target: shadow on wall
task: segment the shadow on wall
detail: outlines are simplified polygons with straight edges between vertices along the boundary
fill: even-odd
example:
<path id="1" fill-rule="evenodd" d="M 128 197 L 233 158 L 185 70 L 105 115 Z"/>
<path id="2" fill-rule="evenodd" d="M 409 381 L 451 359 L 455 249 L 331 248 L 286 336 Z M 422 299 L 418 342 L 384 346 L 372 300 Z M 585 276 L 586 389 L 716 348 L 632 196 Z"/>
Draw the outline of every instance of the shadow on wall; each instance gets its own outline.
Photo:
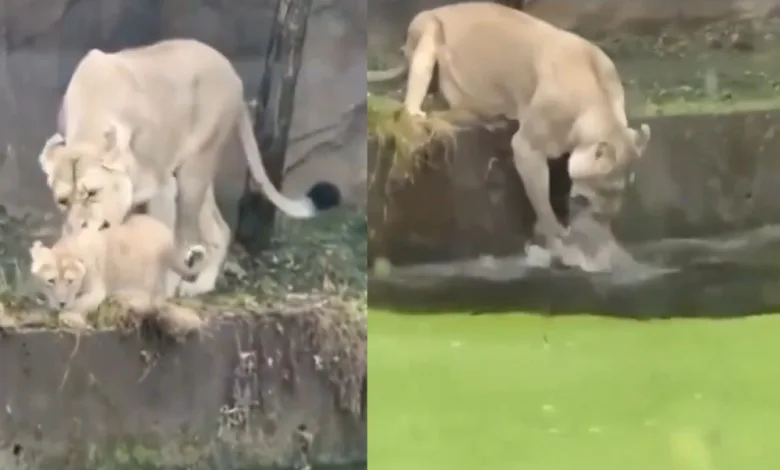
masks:
<path id="1" fill-rule="evenodd" d="M 31 212 L 44 223 L 56 217 L 50 195 L 44 190 L 45 184 L 36 159 L 44 140 L 53 132 L 59 103 L 75 65 L 91 47 L 113 50 L 150 43 L 164 37 L 194 37 L 215 46 L 232 59 L 245 81 L 248 95 L 254 95 L 262 73 L 262 64 L 275 5 L 275 0 L 228 2 L 125 0 L 53 0 L 45 2 L 7 2 L 0 19 L 7 27 L 0 54 L 0 151 L 4 160 L 0 170 L 0 203 L 15 215 Z M 337 2 L 321 0 L 314 4 L 296 97 L 296 105 L 291 132 L 295 144 L 290 146 L 286 164 L 297 166 L 287 174 L 284 191 L 293 195 L 318 178 L 323 166 L 310 163 L 318 159 L 349 162 L 351 167 L 365 161 L 365 146 L 361 150 L 359 130 L 349 125 L 365 99 L 365 5 L 359 0 Z M 236 216 L 235 203 L 240 195 L 245 167 L 238 145 L 233 145 L 225 158 L 226 166 L 217 183 L 218 199 L 228 221 L 233 224 Z M 349 188 L 362 184 L 353 173 L 347 176 L 337 173 L 331 176 L 340 185 Z"/>

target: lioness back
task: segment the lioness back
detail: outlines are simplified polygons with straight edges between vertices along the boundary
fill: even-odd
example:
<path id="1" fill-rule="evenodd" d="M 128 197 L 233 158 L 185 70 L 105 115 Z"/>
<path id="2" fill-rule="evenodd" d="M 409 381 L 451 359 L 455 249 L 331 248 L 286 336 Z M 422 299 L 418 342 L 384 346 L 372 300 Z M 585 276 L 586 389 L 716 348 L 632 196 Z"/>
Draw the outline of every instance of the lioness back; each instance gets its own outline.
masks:
<path id="1" fill-rule="evenodd" d="M 106 123 L 116 118 L 131 124 L 138 133 L 133 142 L 134 155 L 145 168 L 156 168 L 167 175 L 177 164 L 174 160 L 182 147 L 197 129 L 193 127 L 208 113 L 219 113 L 222 108 L 233 109 L 243 105 L 243 82 L 229 60 L 217 50 L 208 45 L 192 39 L 170 39 L 142 47 L 126 49 L 111 53 L 95 50 L 89 51 L 76 67 L 63 100 L 65 138 L 67 142 L 89 141 L 100 142 L 106 130 Z"/>
<path id="2" fill-rule="evenodd" d="M 529 102 L 539 87 L 549 87 L 551 93 L 571 96 L 561 97 L 561 102 L 572 102 L 572 106 L 580 107 L 579 99 L 587 100 L 604 93 L 592 57 L 603 53 L 596 46 L 583 38 L 525 13 L 502 5 L 485 2 L 467 2 L 444 6 L 421 12 L 410 23 L 405 50 L 411 52 L 423 29 L 432 21 L 438 21 L 442 33 L 437 40 L 444 46 L 439 56 L 442 91 L 454 107 L 466 107 L 482 115 L 500 115 L 517 119 L 518 109 Z M 576 80 L 576 87 L 567 86 Z M 447 79 L 453 81 L 448 89 Z"/>

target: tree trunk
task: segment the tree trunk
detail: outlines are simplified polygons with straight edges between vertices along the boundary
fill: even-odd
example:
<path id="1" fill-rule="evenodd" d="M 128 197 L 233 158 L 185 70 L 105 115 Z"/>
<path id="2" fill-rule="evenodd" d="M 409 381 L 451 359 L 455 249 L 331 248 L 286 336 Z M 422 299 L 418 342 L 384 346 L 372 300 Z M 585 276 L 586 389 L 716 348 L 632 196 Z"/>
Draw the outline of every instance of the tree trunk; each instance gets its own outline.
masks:
<path id="1" fill-rule="evenodd" d="M 296 83 L 301 64 L 307 24 L 313 0 L 278 0 L 275 19 L 265 59 L 265 68 L 258 94 L 255 115 L 254 131 L 269 178 L 276 188 L 281 188 L 282 176 L 290 126 L 292 118 Z M 254 189 L 252 176 L 247 172 L 244 194 L 239 202 L 237 240 L 250 254 L 255 254 L 269 247 L 273 233 L 276 208 L 261 192 Z"/>

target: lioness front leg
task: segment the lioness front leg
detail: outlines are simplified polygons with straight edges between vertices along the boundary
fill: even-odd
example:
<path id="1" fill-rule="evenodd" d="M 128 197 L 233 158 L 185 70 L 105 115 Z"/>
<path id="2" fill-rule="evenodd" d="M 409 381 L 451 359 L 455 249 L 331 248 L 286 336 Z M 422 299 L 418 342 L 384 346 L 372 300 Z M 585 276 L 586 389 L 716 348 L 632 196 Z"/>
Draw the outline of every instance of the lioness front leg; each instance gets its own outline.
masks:
<path id="1" fill-rule="evenodd" d="M 512 138 L 511 142 L 514 163 L 523 183 L 527 196 L 536 216 L 535 232 L 543 236 L 545 243 L 549 249 L 566 234 L 567 230 L 558 220 L 553 210 L 549 197 L 550 178 L 547 157 L 543 152 L 536 149 L 525 137 L 522 132 L 522 126 Z"/>
<path id="2" fill-rule="evenodd" d="M 183 165 L 176 173 L 178 192 L 176 200 L 175 232 L 175 242 L 180 251 L 179 255 L 182 259 L 185 255 L 183 250 L 187 247 L 204 243 L 199 221 L 205 198 L 206 192 L 211 184 L 211 172 L 206 171 L 195 161 L 190 161 Z"/>
<path id="3" fill-rule="evenodd" d="M 404 106 L 409 115 L 424 117 L 425 113 L 421 108 L 424 100 L 429 89 L 430 83 L 433 77 L 434 68 L 436 63 L 436 52 L 437 45 L 436 38 L 439 33 L 438 29 L 439 25 L 435 22 L 430 22 L 426 27 L 420 38 L 415 49 L 411 52 L 411 56 L 407 81 L 407 87 Z"/>
<path id="4" fill-rule="evenodd" d="M 189 297 L 204 294 L 214 290 L 229 250 L 231 239 L 231 232 L 217 205 L 212 186 L 206 194 L 204 204 L 200 216 L 201 231 L 204 236 L 204 241 L 209 249 L 201 271 L 198 277 L 194 282 L 182 281 L 178 289 L 178 294 L 183 297 Z"/>

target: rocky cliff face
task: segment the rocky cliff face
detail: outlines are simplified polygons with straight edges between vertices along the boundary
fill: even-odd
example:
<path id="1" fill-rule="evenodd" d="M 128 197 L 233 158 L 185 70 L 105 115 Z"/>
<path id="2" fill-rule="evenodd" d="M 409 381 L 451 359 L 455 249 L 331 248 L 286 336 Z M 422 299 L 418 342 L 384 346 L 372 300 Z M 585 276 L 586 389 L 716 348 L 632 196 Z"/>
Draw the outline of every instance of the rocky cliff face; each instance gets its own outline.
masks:
<path id="1" fill-rule="evenodd" d="M 53 132 L 60 99 L 77 61 L 91 48 L 114 50 L 153 42 L 159 38 L 194 37 L 215 46 L 232 59 L 245 81 L 249 100 L 256 93 L 263 67 L 262 63 L 276 2 L 271 0 L 80 0 L 6 0 L 0 4 L 0 34 L 3 48 L 0 52 L 0 204 L 15 212 L 45 213 L 54 208 L 36 161 L 43 141 Z M 364 192 L 366 148 L 365 125 L 365 0 L 315 0 L 304 52 L 304 61 L 298 87 L 283 191 L 293 196 L 304 192 L 313 181 L 323 178 L 337 183 L 353 203 Z M 234 223 L 236 201 L 240 195 L 245 165 L 236 147 L 224 157 L 228 163 L 217 185 L 218 197 L 228 220 Z"/>

